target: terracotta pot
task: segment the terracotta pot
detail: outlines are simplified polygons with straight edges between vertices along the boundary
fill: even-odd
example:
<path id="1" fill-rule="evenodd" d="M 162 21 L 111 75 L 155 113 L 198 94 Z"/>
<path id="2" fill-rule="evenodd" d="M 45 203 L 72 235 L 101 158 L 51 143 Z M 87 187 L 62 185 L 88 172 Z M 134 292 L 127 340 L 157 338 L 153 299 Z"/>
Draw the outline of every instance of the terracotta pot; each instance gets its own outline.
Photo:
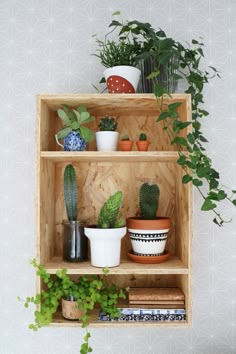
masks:
<path id="1" fill-rule="evenodd" d="M 82 317 L 83 313 L 82 312 L 78 307 L 77 301 L 75 300 L 70 300 L 63 298 L 62 299 L 62 315 L 65 319 L 72 320 L 77 320 Z"/>
<path id="2" fill-rule="evenodd" d="M 136 144 L 139 151 L 147 151 L 149 146 L 150 142 L 146 140 L 139 140 L 141 141 L 136 141 Z"/>
<path id="3" fill-rule="evenodd" d="M 119 144 L 120 146 L 120 150 L 123 151 L 130 151 L 132 150 L 133 142 L 134 141 L 128 140 L 122 140 L 122 142 L 121 140 Z"/>
<path id="4" fill-rule="evenodd" d="M 128 231 L 131 241 L 131 243 L 134 254 L 144 256 L 155 256 L 162 255 L 164 252 L 169 229 L 171 223 L 169 218 L 165 217 L 159 217 L 155 219 L 149 220 L 136 217 L 132 217 L 127 219 L 127 225 Z"/>

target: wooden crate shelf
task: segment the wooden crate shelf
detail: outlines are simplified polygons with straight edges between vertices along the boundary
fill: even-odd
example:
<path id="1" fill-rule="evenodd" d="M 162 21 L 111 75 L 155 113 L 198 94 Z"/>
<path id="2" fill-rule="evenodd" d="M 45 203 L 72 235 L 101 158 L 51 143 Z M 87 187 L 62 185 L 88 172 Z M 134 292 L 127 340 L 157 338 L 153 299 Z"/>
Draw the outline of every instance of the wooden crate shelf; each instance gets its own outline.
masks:
<path id="1" fill-rule="evenodd" d="M 158 215 L 171 217 L 171 227 L 166 248 L 170 251 L 171 257 L 164 263 L 152 265 L 144 265 L 132 262 L 128 259 L 127 252 L 132 248 L 127 234 L 122 240 L 121 263 L 120 267 L 110 268 L 109 279 L 121 286 L 178 286 L 184 292 L 186 301 L 187 321 L 179 323 L 123 323 L 119 322 L 104 323 L 93 318 L 92 323 L 97 326 L 122 326 L 126 325 L 137 326 L 189 326 L 191 322 L 192 237 L 192 189 L 190 184 L 182 185 L 183 170 L 177 163 L 178 153 L 170 143 L 167 134 L 163 131 L 161 123 L 156 123 L 158 112 L 155 96 L 151 94 L 59 94 L 57 95 L 39 95 L 37 103 L 38 119 L 37 144 L 37 179 L 36 202 L 37 258 L 51 274 L 55 274 L 58 268 L 67 268 L 71 278 L 84 274 L 101 274 L 103 270 L 91 266 L 89 261 L 80 263 L 68 263 L 62 261 L 62 220 L 66 219 L 66 213 L 63 192 L 63 177 L 64 169 L 67 164 L 72 163 L 76 171 L 78 187 L 79 211 L 79 218 L 94 223 L 103 202 L 117 190 L 122 190 L 124 195 L 122 212 L 125 217 L 134 216 L 138 209 L 138 193 L 140 185 L 144 182 L 156 183 L 160 186 L 161 192 Z M 148 152 L 139 152 L 134 144 L 132 152 L 125 152 L 117 151 L 109 153 L 96 151 L 95 141 L 89 144 L 87 151 L 83 152 L 65 152 L 55 143 L 55 133 L 63 126 L 56 112 L 63 102 L 74 108 L 80 105 L 85 105 L 90 113 L 95 116 L 95 122 L 90 123 L 90 128 L 96 132 L 98 122 L 102 116 L 111 115 L 115 116 L 118 122 L 118 130 L 120 134 L 129 134 L 135 141 L 140 131 L 145 131 L 152 142 Z M 191 119 L 191 100 L 188 94 L 174 94 L 172 98 L 166 97 L 168 103 L 182 101 L 178 111 L 182 121 L 187 121 Z M 60 313 L 55 318 L 54 325 L 74 326 L 78 324 L 61 319 Z M 189 130 L 183 131 L 182 136 L 186 137 Z M 41 290 L 41 284 L 39 280 L 37 292 Z"/>

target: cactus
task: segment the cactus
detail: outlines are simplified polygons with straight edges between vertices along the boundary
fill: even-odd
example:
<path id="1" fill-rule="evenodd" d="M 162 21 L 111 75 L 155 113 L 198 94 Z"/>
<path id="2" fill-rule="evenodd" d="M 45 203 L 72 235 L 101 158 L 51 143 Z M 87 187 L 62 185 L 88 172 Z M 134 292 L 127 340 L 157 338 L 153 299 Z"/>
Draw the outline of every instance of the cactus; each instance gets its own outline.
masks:
<path id="1" fill-rule="evenodd" d="M 77 203 L 77 191 L 76 178 L 75 171 L 73 165 L 69 164 L 70 165 L 67 165 L 64 171 L 64 196 L 66 207 L 67 216 L 69 221 L 76 221 L 77 219 L 78 208 Z"/>
<path id="2" fill-rule="evenodd" d="M 159 187 L 155 184 L 151 185 L 147 183 L 144 183 L 140 188 L 139 196 L 139 200 L 141 213 L 141 217 L 145 219 L 154 219 L 156 216 L 158 205 L 160 193 L 160 191 Z"/>
<path id="3" fill-rule="evenodd" d="M 120 209 L 122 204 L 122 193 L 123 192 L 119 191 L 114 194 L 114 195 L 110 196 L 101 209 L 100 213 L 99 214 L 97 224 L 99 228 L 115 228 L 120 227 L 124 225 L 124 220 L 121 215 L 120 213 Z"/>
<path id="4" fill-rule="evenodd" d="M 139 141 L 146 141 L 147 139 L 147 135 L 145 133 L 141 133 L 139 136 Z"/>
<path id="5" fill-rule="evenodd" d="M 118 123 L 116 122 L 114 117 L 111 117 L 108 116 L 101 118 L 99 125 L 100 132 L 101 131 L 115 131 L 117 127 L 117 125 Z"/>

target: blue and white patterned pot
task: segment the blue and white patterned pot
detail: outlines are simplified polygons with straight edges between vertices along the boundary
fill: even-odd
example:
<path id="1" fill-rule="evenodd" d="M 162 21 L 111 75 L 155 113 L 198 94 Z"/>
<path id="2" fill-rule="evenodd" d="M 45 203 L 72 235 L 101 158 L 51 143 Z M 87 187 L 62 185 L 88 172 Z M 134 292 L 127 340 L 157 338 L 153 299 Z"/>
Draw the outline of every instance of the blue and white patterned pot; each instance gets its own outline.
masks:
<path id="1" fill-rule="evenodd" d="M 87 146 L 87 142 L 82 138 L 79 132 L 73 131 L 72 130 L 64 139 L 64 150 L 67 151 L 83 151 L 85 150 Z"/>

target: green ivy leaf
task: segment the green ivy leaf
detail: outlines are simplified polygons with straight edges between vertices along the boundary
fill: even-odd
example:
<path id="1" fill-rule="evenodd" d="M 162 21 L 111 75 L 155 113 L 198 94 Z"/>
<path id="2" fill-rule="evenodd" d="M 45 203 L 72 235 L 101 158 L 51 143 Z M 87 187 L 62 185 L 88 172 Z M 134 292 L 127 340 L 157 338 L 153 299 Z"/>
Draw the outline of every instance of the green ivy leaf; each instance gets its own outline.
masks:
<path id="1" fill-rule="evenodd" d="M 177 109 L 182 103 L 183 102 L 175 102 L 173 103 L 168 105 L 168 109 L 172 111 Z"/>
<path id="2" fill-rule="evenodd" d="M 192 181 L 192 177 L 189 175 L 187 174 L 183 176 L 182 179 L 182 183 L 185 184 L 190 183 L 188 182 Z"/>
<path id="3" fill-rule="evenodd" d="M 202 205 L 201 210 L 204 211 L 208 211 L 213 209 L 216 208 L 216 204 L 213 203 L 211 199 L 208 198 L 207 197 Z"/>
<path id="4" fill-rule="evenodd" d="M 183 166 L 184 165 L 186 164 L 186 156 L 182 155 L 182 157 L 181 155 L 177 161 L 178 164 Z"/>
<path id="5" fill-rule="evenodd" d="M 169 117 L 169 112 L 165 111 L 161 113 L 160 114 L 156 121 L 157 122 L 161 121 Z"/>
<path id="6" fill-rule="evenodd" d="M 175 144 L 179 144 L 184 146 L 188 146 L 188 143 L 186 139 L 182 137 L 176 137 L 171 141 L 171 145 Z"/>
<path id="7" fill-rule="evenodd" d="M 194 186 L 199 187 L 203 185 L 203 182 L 200 180 L 196 178 L 195 177 L 192 181 L 193 185 L 196 185 Z"/>
<path id="8" fill-rule="evenodd" d="M 70 121 L 70 120 L 68 116 L 64 110 L 60 109 L 58 109 L 57 114 L 58 112 L 58 116 L 66 123 L 69 123 Z"/>

